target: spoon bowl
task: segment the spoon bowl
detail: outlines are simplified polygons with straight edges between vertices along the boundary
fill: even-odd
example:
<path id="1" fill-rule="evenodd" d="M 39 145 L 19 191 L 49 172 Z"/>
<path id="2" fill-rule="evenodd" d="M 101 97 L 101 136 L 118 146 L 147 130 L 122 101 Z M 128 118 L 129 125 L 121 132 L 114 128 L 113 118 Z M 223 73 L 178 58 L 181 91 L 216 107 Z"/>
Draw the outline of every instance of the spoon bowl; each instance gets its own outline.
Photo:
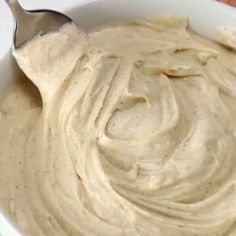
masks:
<path id="1" fill-rule="evenodd" d="M 12 13 L 15 20 L 15 30 L 13 42 L 14 49 L 18 49 L 28 41 L 36 37 L 34 36 L 47 34 L 49 32 L 58 30 L 61 26 L 67 23 L 71 23 L 72 21 L 71 19 L 62 13 L 50 10 L 40 10 L 28 11 L 23 8 L 17 0 L 4 0 L 10 8 Z"/>

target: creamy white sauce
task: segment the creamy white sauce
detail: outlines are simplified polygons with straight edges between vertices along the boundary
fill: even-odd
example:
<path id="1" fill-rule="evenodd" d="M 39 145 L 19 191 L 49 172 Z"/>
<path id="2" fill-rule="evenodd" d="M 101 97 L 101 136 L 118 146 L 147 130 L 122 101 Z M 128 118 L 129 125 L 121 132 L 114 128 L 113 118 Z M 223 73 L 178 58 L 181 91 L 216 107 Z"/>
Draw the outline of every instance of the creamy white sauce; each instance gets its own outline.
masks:
<path id="1" fill-rule="evenodd" d="M 57 32 L 37 38 L 14 53 L 22 69 L 38 88 L 42 96 L 42 103 L 38 92 L 26 78 L 18 79 L 1 105 L 0 110 L 0 204 L 9 212 L 26 235 L 66 236 L 91 235 L 189 236 L 236 235 L 236 118 L 236 54 L 185 29 L 187 25 L 185 18 L 165 17 L 154 21 L 108 26 L 91 31 L 88 36 L 78 31 L 74 25 L 67 25 Z"/>

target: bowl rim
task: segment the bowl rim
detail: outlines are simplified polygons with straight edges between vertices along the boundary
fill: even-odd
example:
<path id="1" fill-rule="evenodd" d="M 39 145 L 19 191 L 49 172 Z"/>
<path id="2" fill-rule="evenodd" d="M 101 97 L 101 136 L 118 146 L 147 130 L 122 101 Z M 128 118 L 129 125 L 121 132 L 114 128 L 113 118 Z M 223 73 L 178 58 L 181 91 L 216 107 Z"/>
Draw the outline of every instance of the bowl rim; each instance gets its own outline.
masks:
<path id="1" fill-rule="evenodd" d="M 94 5 L 95 4 L 101 4 L 101 3 L 105 4 L 109 2 L 111 4 L 118 1 L 121 2 L 118 4 L 126 4 L 124 3 L 129 1 L 125 0 L 86 0 L 88 1 L 84 1 L 71 4 L 69 7 L 65 7 L 62 11 L 66 14 L 70 15 L 74 12 L 75 13 L 79 9 L 83 7 L 90 7 Z M 236 18 L 236 10 L 232 7 L 214 0 L 199 0 L 195 2 L 197 2 L 203 4 L 209 4 L 213 6 L 214 5 L 220 11 L 224 13 L 227 12 L 230 16 L 234 15 L 235 20 Z M 13 221 L 9 215 L 3 210 L 1 206 L 0 207 L 0 218 L 2 217 L 1 216 L 7 221 L 3 223 L 8 223 L 10 229 L 14 231 L 16 231 L 14 236 L 23 236 L 23 234 L 17 225 Z M 11 54 L 12 49 L 8 47 L 8 49 L 0 58 L 0 65 L 4 64 L 6 60 L 13 57 Z M 135 3 L 135 1 L 143 1 L 144 4 L 146 0 L 129 0 L 130 2 Z M 189 5 L 190 4 L 194 3 L 187 0 L 177 0 L 180 1 L 185 2 L 189 1 Z M 5 232 L 0 231 L 0 235 L 4 236 Z M 155 0 L 148 0 L 151 2 L 157 1 Z M 182 4 L 179 1 L 178 4 Z M 236 20 L 235 22 L 235 27 L 236 25 Z"/>
<path id="2" fill-rule="evenodd" d="M 69 15 L 74 11 L 75 11 L 79 8 L 86 6 L 92 5 L 96 3 L 102 3 L 115 2 L 120 0 L 83 0 L 85 1 L 73 3 L 69 6 L 65 6 L 62 10 L 62 12 Z M 219 10 L 223 11 L 227 11 L 228 14 L 232 15 L 236 15 L 236 8 L 216 0 L 199 0 L 197 1 L 201 4 L 209 4 L 217 6 L 217 8 L 222 8 Z M 2 62 L 6 57 L 7 55 L 11 54 L 12 49 L 11 47 L 7 47 L 9 48 L 5 50 L 7 51 L 1 56 L 0 57 L 0 66 Z M 178 0 L 179 2 L 181 1 L 186 2 L 186 0 Z M 124 2 L 127 0 L 121 0 L 120 1 Z M 134 4 L 135 0 L 134 0 L 129 0 L 132 1 Z M 154 0 L 148 0 L 151 1 L 156 1 Z M 235 26 L 236 28 L 236 24 L 235 22 Z"/>

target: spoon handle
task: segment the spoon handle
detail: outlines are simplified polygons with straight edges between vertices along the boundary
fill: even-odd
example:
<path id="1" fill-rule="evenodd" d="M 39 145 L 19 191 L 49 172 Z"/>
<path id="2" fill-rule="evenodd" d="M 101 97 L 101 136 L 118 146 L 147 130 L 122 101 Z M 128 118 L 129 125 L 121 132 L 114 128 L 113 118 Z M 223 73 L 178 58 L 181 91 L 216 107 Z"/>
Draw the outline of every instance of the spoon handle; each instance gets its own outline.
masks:
<path id="1" fill-rule="evenodd" d="M 20 19 L 26 15 L 26 10 L 23 9 L 18 0 L 5 0 L 5 1 L 9 7 L 15 19 L 16 20 Z"/>

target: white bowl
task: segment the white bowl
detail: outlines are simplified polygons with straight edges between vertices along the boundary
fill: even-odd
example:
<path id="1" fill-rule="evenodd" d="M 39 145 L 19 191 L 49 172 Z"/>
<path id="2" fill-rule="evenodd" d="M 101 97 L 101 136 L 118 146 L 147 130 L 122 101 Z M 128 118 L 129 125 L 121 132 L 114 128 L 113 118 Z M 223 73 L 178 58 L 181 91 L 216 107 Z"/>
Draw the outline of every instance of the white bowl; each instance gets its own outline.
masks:
<path id="1" fill-rule="evenodd" d="M 236 27 L 236 10 L 233 8 L 212 0 L 200 0 L 196 1 L 186 0 L 91 0 L 76 5 L 65 12 L 77 22 L 80 26 L 82 28 L 86 30 L 89 28 L 101 25 L 115 22 L 126 21 L 148 17 L 159 15 L 161 14 L 184 15 L 189 18 L 189 24 L 191 29 L 196 32 L 211 39 L 215 39 L 215 33 L 218 26 L 231 26 Z M 6 93 L 11 81 L 13 81 L 17 73 L 21 73 L 13 60 L 10 51 L 0 59 L 0 99 Z M 8 216 L 2 212 L 0 212 L 0 236 L 19 236 L 14 225 Z"/>

